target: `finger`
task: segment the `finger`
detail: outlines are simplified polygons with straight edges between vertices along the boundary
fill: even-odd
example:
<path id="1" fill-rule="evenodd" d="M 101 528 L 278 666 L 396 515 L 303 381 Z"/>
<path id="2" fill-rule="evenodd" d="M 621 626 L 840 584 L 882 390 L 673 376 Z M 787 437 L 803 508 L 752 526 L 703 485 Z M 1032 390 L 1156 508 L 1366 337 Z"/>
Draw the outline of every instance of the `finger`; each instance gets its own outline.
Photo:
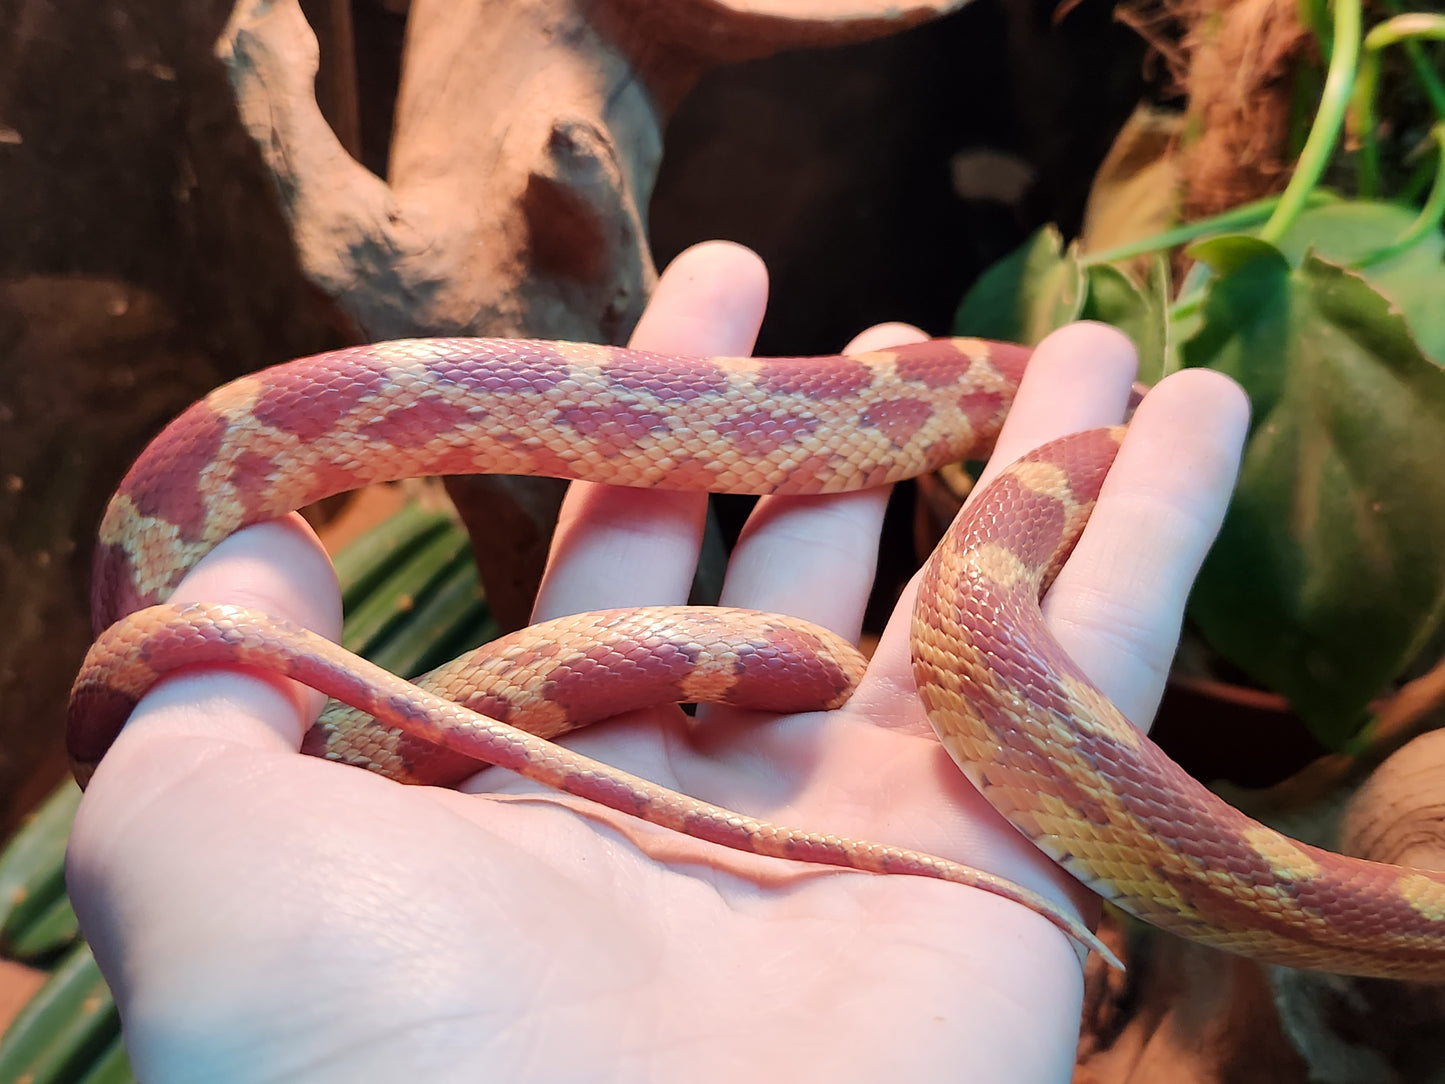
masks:
<path id="1" fill-rule="evenodd" d="M 994 477 L 1000 470 L 1041 445 L 1069 433 L 1117 423 L 1124 418 L 1137 366 L 1137 354 L 1128 337 L 1105 324 L 1082 322 L 1066 326 L 1041 340 L 1031 357 L 1012 406 L 975 491 Z"/>
<path id="2" fill-rule="evenodd" d="M 1138 358 L 1130 341 L 1118 331 L 1103 324 L 1077 323 L 1058 330 L 1039 343 L 1030 359 L 1013 404 L 975 492 L 1002 469 L 1036 447 L 1069 433 L 1121 422 L 1128 404 Z M 875 653 L 874 660 L 854 699 L 859 708 L 889 705 L 881 717 L 906 730 L 933 733 L 920 712 L 893 710 L 899 704 L 917 701 L 908 648 L 908 627 L 916 594 L 916 575 L 904 592 Z"/>
<path id="3" fill-rule="evenodd" d="M 747 521 L 731 556 L 721 597 L 721 604 L 790 614 L 822 625 L 853 641 L 857 639 L 876 568 L 879 535 L 891 488 L 883 487 L 847 494 L 819 497 L 772 496 L 761 499 Z M 855 353 L 926 340 L 927 336 L 917 328 L 901 324 L 885 324 L 866 330 L 849 343 L 844 353 Z"/>
<path id="4" fill-rule="evenodd" d="M 1219 530 L 1231 493 L 1248 424 L 1248 402 L 1240 387 L 1223 374 L 1197 369 L 1174 373 L 1151 390 L 1138 408 L 1084 534 L 1043 603 L 1046 623 L 1065 650 L 1128 718 L 1147 730 L 1157 709 L 1178 640 L 1187 595 L 1207 551 Z"/>
<path id="5" fill-rule="evenodd" d="M 87 804 L 101 803 L 123 794 L 126 802 L 142 801 L 201 761 L 240 748 L 294 753 L 325 698 L 284 678 L 235 668 L 189 669 L 164 680 L 142 699 L 100 766 L 89 787 Z M 243 530 L 220 544 L 183 579 L 170 600 L 233 603 L 286 619 L 334 639 L 340 632 L 340 597 L 329 559 L 313 532 L 298 515 Z"/>
<path id="6" fill-rule="evenodd" d="M 824 756 L 839 761 L 838 775 L 848 777 L 848 762 L 869 764 L 870 782 L 899 823 L 913 824 L 916 845 L 1024 884 L 1061 903 L 1069 902 L 1083 914 L 1091 914 L 1092 897 L 999 816 L 967 782 L 936 741 L 912 677 L 908 632 L 918 583 L 916 576 L 903 594 L 876 651 L 866 677 L 844 711 L 851 740 L 837 743 Z M 1037 346 L 984 476 L 985 480 L 1029 450 L 1066 433 L 1120 422 L 1128 403 L 1136 365 L 1133 347 L 1121 334 L 1102 325 L 1075 324 L 1054 333 Z M 868 733 L 884 727 L 923 739 L 915 742 L 891 743 L 888 757 L 869 749 L 877 743 Z M 1022 942 L 1034 953 L 1057 941 L 1052 931 L 1038 926 L 1038 939 Z M 1075 974 L 1069 965 L 1059 975 Z"/>
<path id="7" fill-rule="evenodd" d="M 582 611 L 625 605 L 681 603 L 688 597 L 698 556 L 708 500 L 706 493 L 680 493 L 573 483 L 562 508 L 546 574 L 533 612 L 534 621 Z M 630 343 L 635 347 L 665 353 L 700 355 L 745 355 L 751 352 L 766 302 L 767 271 L 756 255 L 741 246 L 718 242 L 696 246 L 679 255 L 663 274 Z"/>
<path id="8" fill-rule="evenodd" d="M 1046 599 L 1043 607 L 1050 631 L 1095 684 L 1130 718 L 1145 724 L 1157 706 L 1178 633 L 1189 585 L 1223 518 L 1247 426 L 1247 401 L 1238 387 L 1220 374 L 1196 369 L 1171 376 L 1148 394 L 1139 408 L 1085 534 Z M 953 794 L 936 817 L 937 841 L 924 837 L 923 847 L 937 846 L 942 854 L 969 853 L 977 865 L 1047 891 L 1071 893 L 1082 905 L 1087 897 L 1001 820 L 955 770 L 944 788 Z M 908 638 L 915 584 L 908 589 L 882 640 L 867 679 L 848 706 L 848 715 L 908 732 L 931 734 L 911 679 Z M 1098 416 L 1073 420 L 1087 426 L 1115 419 Z"/>
<path id="9" fill-rule="evenodd" d="M 765 741 L 753 740 L 773 753 L 795 740 L 799 747 L 787 762 L 812 764 L 811 791 L 828 794 L 837 808 L 829 808 L 827 822 L 843 832 L 854 830 L 848 813 L 887 807 L 894 824 L 914 824 L 919 846 L 995 871 L 1057 895 L 1071 890 L 1073 883 L 985 805 L 939 747 L 913 684 L 907 633 L 916 586 L 911 583 L 883 638 L 866 677 L 823 743 L 817 728 L 803 725 L 768 728 Z M 1045 340 L 1036 350 L 1016 399 L 997 459 L 1009 460 L 1066 432 L 1119 422 L 1128 403 L 1135 367 L 1133 348 L 1122 335 L 1102 325 L 1068 327 Z M 884 726 L 925 740 L 900 743 L 879 732 Z"/>

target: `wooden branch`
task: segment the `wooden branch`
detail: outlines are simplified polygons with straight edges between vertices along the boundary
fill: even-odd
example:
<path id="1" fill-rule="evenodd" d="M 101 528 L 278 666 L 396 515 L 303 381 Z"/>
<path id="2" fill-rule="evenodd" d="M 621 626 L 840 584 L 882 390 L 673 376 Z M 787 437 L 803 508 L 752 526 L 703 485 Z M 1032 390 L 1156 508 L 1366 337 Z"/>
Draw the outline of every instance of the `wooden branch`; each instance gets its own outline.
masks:
<path id="1" fill-rule="evenodd" d="M 216 48 L 234 85 L 239 113 L 271 170 L 307 276 L 339 303 L 367 340 L 432 334 L 526 336 L 616 342 L 634 327 L 656 276 L 646 238 L 645 213 L 661 157 L 663 128 L 672 107 L 709 67 L 793 47 L 861 40 L 911 26 L 962 4 L 963 0 L 679 0 L 412 0 L 409 11 L 402 81 L 395 110 L 389 183 L 370 173 L 345 152 L 315 103 L 318 44 L 296 0 L 239 0 Z M 536 522 L 535 510 L 556 507 L 558 490 L 544 481 L 517 484 L 470 480 L 448 486 L 470 528 L 484 580 L 503 624 L 521 624 L 545 559 L 552 521 Z M 533 541 L 497 535 L 499 520 L 523 526 Z"/>
<path id="2" fill-rule="evenodd" d="M 616 341 L 635 323 L 654 277 L 644 227 L 668 109 L 710 66 L 792 47 L 858 40 L 905 28 L 960 5 L 961 0 L 893 5 L 881 0 L 652 1 L 514 0 L 417 0 L 411 5 L 402 85 L 395 113 L 390 184 L 371 174 L 346 153 L 315 104 L 314 84 L 318 63 L 317 42 L 296 0 L 240 0 L 216 47 L 233 81 L 240 115 L 271 169 L 307 274 L 342 305 L 370 339 L 420 334 L 514 334 Z"/>

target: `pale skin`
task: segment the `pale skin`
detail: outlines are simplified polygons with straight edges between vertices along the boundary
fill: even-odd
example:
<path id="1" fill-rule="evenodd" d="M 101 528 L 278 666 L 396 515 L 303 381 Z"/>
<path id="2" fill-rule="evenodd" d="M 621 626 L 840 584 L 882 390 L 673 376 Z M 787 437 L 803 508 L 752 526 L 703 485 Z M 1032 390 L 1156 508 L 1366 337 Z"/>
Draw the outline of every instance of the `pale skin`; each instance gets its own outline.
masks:
<path id="1" fill-rule="evenodd" d="M 403 785 L 295 754 L 319 698 L 284 682 L 237 671 L 211 670 L 172 677 L 145 699 L 93 779 L 72 835 L 68 873 L 73 902 L 122 1010 L 130 1052 L 142 1080 L 913 1080 L 1065 1081 L 1070 1077 L 1081 1003 L 1081 954 L 1059 930 L 1025 908 L 979 891 L 913 877 L 834 872 L 737 854 L 567 800 L 501 771 L 482 772 L 459 792 Z M 921 849 L 1012 878 L 1089 917 L 1093 899 L 991 811 L 942 752 L 912 691 L 906 631 L 911 590 L 905 594 L 857 694 L 842 710 L 774 719 L 710 708 L 692 723 L 673 707 L 644 712 L 572 736 L 567 743 L 601 760 L 704 799 L 777 822 Z M 1044 607 L 1057 638 L 1129 717 L 1146 724 L 1157 707 L 1189 584 L 1224 512 L 1247 420 L 1243 394 L 1220 375 L 1189 370 L 1162 381 L 1141 406 L 1089 529 Z M 535 615 L 540 619 L 593 608 L 685 601 L 700 541 L 705 497 L 575 484 L 571 489 Z M 856 637 L 870 583 L 885 493 L 763 500 L 729 565 L 723 603 L 793 614 Z M 1121 420 L 1134 370 L 1133 350 L 1117 332 L 1084 323 L 1061 330 L 1039 347 L 993 461 L 999 466 L 1057 435 Z M 749 351 L 766 299 L 766 272 L 750 252 L 714 243 L 685 252 L 664 275 L 632 343 L 666 353 L 737 354 Z M 175 599 L 237 602 L 336 635 L 340 608 L 328 561 L 315 538 L 296 518 L 239 532 L 186 577 Z M 921 336 L 898 325 L 868 330 L 853 345 L 881 346 Z"/>

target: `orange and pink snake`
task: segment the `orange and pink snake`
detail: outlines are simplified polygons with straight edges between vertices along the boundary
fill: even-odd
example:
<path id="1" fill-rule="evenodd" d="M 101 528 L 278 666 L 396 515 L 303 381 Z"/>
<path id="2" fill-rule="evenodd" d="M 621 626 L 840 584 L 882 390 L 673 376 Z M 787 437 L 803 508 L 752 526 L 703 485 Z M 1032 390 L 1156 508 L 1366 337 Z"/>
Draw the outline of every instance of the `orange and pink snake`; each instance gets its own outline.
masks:
<path id="1" fill-rule="evenodd" d="M 892 846 L 781 827 L 690 798 L 579 755 L 549 739 L 608 715 L 661 702 L 717 702 L 781 712 L 830 708 L 846 700 L 865 665 L 854 647 L 827 631 L 786 617 L 723 609 L 653 608 L 577 615 L 521 630 L 413 683 L 386 673 L 313 633 L 231 605 L 166 605 L 166 598 L 196 561 L 234 531 L 361 485 L 432 474 L 513 473 L 716 493 L 830 493 L 878 486 L 988 453 L 1029 357 L 1020 347 L 957 338 L 827 359 L 685 358 L 600 346 L 532 341 L 439 339 L 372 344 L 298 360 L 231 382 L 188 409 L 150 445 L 123 480 L 101 523 L 92 608 L 98 637 L 73 688 L 67 741 L 77 778 L 86 783 L 141 695 L 165 672 L 203 662 L 242 663 L 279 672 L 335 698 L 305 739 L 304 751 L 413 783 L 451 786 L 487 763 L 663 826 L 752 853 L 869 871 L 939 877 L 1020 901 L 1079 941 L 1111 956 L 1077 917 L 1021 886 L 943 859 Z M 974 496 L 927 564 L 912 619 L 911 646 L 918 692 L 942 744 L 987 801 L 1059 865 L 1130 914 L 1192 940 L 1287 966 L 1422 980 L 1445 980 L 1445 874 L 1372 863 L 1301 844 L 1239 813 L 1185 773 L 1105 699 L 1047 631 L 1038 605 L 1086 522 L 1124 430 L 1106 428 L 1068 436 L 1024 457 Z"/>

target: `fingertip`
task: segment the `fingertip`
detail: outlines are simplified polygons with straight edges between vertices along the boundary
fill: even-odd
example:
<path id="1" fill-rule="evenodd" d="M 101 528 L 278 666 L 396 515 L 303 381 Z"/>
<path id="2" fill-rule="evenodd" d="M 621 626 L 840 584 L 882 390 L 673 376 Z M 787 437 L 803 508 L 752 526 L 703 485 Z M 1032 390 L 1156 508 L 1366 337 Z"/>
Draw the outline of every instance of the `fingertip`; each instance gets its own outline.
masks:
<path id="1" fill-rule="evenodd" d="M 686 271 L 699 273 L 723 270 L 734 276 L 747 279 L 750 285 L 766 287 L 768 279 L 767 265 L 756 251 L 741 243 L 726 239 L 712 239 L 693 244 L 677 255 L 669 264 L 664 274 Z"/>
<path id="2" fill-rule="evenodd" d="M 271 614 L 335 639 L 341 631 L 341 600 L 334 569 L 322 543 L 308 523 L 297 514 L 247 528 L 222 541 L 187 574 L 171 597 L 174 602 L 226 602 Z"/>
<path id="3" fill-rule="evenodd" d="M 649 302 L 629 342 L 632 347 L 653 351 L 695 355 L 749 354 L 766 308 L 769 285 L 767 266 L 754 251 L 731 241 L 707 241 L 689 247 L 672 260 L 660 276 Z"/>
<path id="4" fill-rule="evenodd" d="M 1128 361 L 1129 365 L 1137 365 L 1137 350 L 1129 336 L 1117 327 L 1101 321 L 1084 319 L 1075 321 L 1052 332 L 1039 343 L 1040 347 L 1054 339 L 1066 342 L 1071 349 L 1087 349 L 1102 352 L 1111 352 Z"/>
<path id="5" fill-rule="evenodd" d="M 1056 330 L 1041 340 L 1035 348 L 1029 367 L 1078 369 L 1085 368 L 1095 380 L 1113 385 L 1123 383 L 1131 387 L 1138 368 L 1138 352 L 1131 339 L 1116 327 L 1099 322 L 1086 320 L 1072 323 Z"/>
<path id="6" fill-rule="evenodd" d="M 1044 338 L 1034 350 L 981 482 L 991 479 L 1001 468 L 1044 444 L 1066 434 L 1121 422 L 1129 405 L 1137 366 L 1137 352 L 1128 337 L 1109 325 L 1087 321 L 1067 325 Z"/>
<path id="7" fill-rule="evenodd" d="M 664 275 L 688 268 L 712 269 L 726 267 L 739 274 L 748 273 L 756 274 L 765 282 L 767 277 L 766 264 L 757 252 L 744 244 L 728 239 L 710 239 L 692 244 L 681 251 L 668 263 Z"/>
<path id="8" fill-rule="evenodd" d="M 926 332 L 913 325 L 901 322 L 887 322 L 870 327 L 859 333 L 847 345 L 841 353 L 851 355 L 913 343 L 927 341 L 930 337 Z"/>
<path id="9" fill-rule="evenodd" d="M 306 729 L 324 704 L 325 696 L 282 677 L 238 664 L 188 667 L 159 682 L 142 699 L 97 770 L 89 790 L 123 795 L 130 803 L 162 790 L 191 767 L 237 747 L 295 752 Z M 188 573 L 170 597 L 172 602 L 204 602 L 232 604 L 305 627 L 335 640 L 341 629 L 340 595 L 331 562 L 313 530 L 297 515 L 245 529 L 223 541 Z"/>
<path id="10" fill-rule="evenodd" d="M 1134 415 L 1119 459 L 1125 476 L 1155 480 L 1156 497 L 1172 492 L 1176 504 L 1181 502 L 1198 507 L 1202 516 L 1211 521 L 1222 517 L 1238 469 L 1250 418 L 1250 404 L 1242 388 L 1227 375 L 1204 369 L 1189 369 L 1170 374 L 1145 396 Z"/>
<path id="11" fill-rule="evenodd" d="M 341 636 L 342 610 L 339 587 L 331 560 L 315 531 L 298 513 L 283 518 L 244 529 L 224 540 L 189 572 L 171 597 L 174 602 L 226 602 L 302 626 L 335 641 Z M 247 675 L 283 690 L 297 705 L 306 722 L 323 707 L 326 697 L 275 676 Z"/>
<path id="12" fill-rule="evenodd" d="M 1190 368 L 1175 372 L 1162 380 L 1145 396 L 1136 415 L 1176 409 L 1176 404 L 1183 404 L 1189 413 L 1219 427 L 1222 433 L 1235 432 L 1242 436 L 1247 430 L 1250 422 L 1251 404 L 1242 386 L 1227 374 L 1204 368 Z"/>

